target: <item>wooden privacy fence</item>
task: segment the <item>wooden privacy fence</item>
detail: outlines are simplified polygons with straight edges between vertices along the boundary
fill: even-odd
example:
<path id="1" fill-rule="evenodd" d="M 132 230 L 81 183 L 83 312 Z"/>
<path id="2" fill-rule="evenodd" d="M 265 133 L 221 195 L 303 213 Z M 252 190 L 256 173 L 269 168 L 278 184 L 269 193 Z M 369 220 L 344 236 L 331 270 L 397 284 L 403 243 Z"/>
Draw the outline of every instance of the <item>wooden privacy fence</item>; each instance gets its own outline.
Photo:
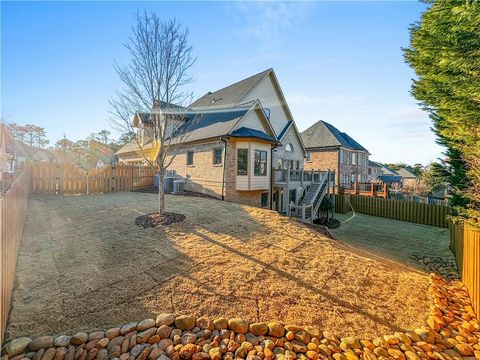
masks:
<path id="1" fill-rule="evenodd" d="M 442 205 L 437 205 L 422 203 L 418 203 L 373 197 L 368 197 L 357 195 L 346 195 L 336 194 L 336 212 L 343 213 L 350 211 L 350 205 L 357 212 L 369 215 L 387 218 L 402 221 L 447 228 L 448 224 L 447 217 L 450 213 L 450 207 Z"/>
<path id="2" fill-rule="evenodd" d="M 455 257 L 460 275 L 462 280 L 469 292 L 472 303 L 478 318 L 480 319 L 480 228 L 476 228 L 470 225 L 455 224 L 450 222 L 449 224 L 450 236 L 450 248 Z"/>
<path id="3" fill-rule="evenodd" d="M 9 311 L 14 280 L 17 256 L 22 234 L 27 211 L 29 194 L 30 175 L 28 167 L 16 178 L 9 189 L 0 199 L 0 243 L 1 247 L 0 260 L 1 283 L 0 298 L 0 333 L 1 343 L 3 343 L 4 333 Z"/>
<path id="4" fill-rule="evenodd" d="M 123 191 L 129 191 L 149 186 L 153 186 L 153 178 L 156 172 L 151 167 L 140 165 L 129 165 L 107 166 L 102 168 L 85 170 L 69 164 L 43 163 L 31 164 L 31 190 L 33 194 L 42 195 L 75 194 L 82 194 L 103 193 Z"/>

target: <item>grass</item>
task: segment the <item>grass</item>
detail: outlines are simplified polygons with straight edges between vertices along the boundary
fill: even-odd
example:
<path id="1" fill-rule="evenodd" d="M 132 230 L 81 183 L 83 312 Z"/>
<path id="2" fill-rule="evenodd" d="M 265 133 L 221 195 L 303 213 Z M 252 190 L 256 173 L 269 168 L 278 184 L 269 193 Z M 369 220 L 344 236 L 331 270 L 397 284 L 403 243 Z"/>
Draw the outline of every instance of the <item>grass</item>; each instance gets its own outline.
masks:
<path id="1" fill-rule="evenodd" d="M 251 321 L 277 321 L 300 325 L 313 325 L 341 336 L 353 335 L 371 337 L 424 325 L 430 303 L 427 291 L 429 283 L 426 274 L 366 256 L 272 211 L 209 199 L 167 195 L 167 210 L 186 214 L 186 221 L 165 227 L 145 229 L 134 225 L 134 218 L 156 210 L 157 198 L 154 194 L 126 193 L 113 193 L 104 195 L 43 197 L 31 199 L 27 221 L 19 253 L 13 301 L 6 333 L 8 337 L 68 334 L 112 327 L 126 322 L 155 317 L 159 313 L 168 312 L 214 317 L 241 317 Z M 354 230 L 351 223 L 339 231 L 367 239 L 366 228 Z"/>

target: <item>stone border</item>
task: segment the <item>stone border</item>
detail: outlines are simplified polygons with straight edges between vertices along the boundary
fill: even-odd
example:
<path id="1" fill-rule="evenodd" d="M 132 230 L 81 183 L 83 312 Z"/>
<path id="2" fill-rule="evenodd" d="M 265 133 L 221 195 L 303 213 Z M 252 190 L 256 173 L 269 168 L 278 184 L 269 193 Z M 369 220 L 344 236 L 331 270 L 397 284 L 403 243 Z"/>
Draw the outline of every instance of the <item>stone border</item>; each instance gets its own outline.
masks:
<path id="1" fill-rule="evenodd" d="M 396 333 L 371 340 L 364 340 L 353 337 L 339 338 L 327 331 L 322 332 L 316 328 L 308 326 L 283 325 L 277 322 L 263 323 L 250 323 L 238 318 L 229 319 L 223 318 L 212 320 L 204 317 L 198 318 L 183 315 L 161 314 L 157 318 L 128 323 L 120 327 L 89 333 L 79 332 L 72 336 L 63 335 L 56 337 L 44 336 L 33 339 L 26 337 L 16 338 L 3 347 L 1 360 L 153 360 L 190 360 L 246 359 L 251 360 L 307 360 L 329 359 L 342 360 L 381 360 L 385 359 L 404 360 L 436 359 L 441 360 L 480 359 L 480 325 L 471 305 L 466 289 L 460 281 L 449 281 L 431 274 L 429 292 L 434 300 L 427 320 L 428 328 Z"/>

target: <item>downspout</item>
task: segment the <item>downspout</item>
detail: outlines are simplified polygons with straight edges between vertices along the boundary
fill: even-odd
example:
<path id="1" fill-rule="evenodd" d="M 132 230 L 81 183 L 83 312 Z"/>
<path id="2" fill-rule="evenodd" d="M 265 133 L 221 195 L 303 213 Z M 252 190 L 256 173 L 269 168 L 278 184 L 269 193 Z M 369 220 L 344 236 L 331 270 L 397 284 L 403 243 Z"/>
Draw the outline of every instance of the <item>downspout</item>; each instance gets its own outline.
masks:
<path id="1" fill-rule="evenodd" d="M 221 137 L 220 136 L 220 140 L 224 143 L 224 154 L 223 165 L 223 169 L 222 188 L 222 201 L 225 201 L 224 191 L 225 187 L 225 180 L 226 162 L 226 158 L 227 142 L 225 138 Z"/>
<path id="2" fill-rule="evenodd" d="M 270 159 L 271 163 L 270 169 L 271 171 L 270 177 L 271 175 L 270 184 L 270 204 L 269 209 L 272 210 L 273 210 L 273 192 L 274 178 L 273 155 L 274 149 L 276 149 L 278 145 L 278 143 L 277 143 L 272 147 L 271 148 L 271 155 Z M 280 199 L 277 199 L 277 203 L 279 200 Z"/>

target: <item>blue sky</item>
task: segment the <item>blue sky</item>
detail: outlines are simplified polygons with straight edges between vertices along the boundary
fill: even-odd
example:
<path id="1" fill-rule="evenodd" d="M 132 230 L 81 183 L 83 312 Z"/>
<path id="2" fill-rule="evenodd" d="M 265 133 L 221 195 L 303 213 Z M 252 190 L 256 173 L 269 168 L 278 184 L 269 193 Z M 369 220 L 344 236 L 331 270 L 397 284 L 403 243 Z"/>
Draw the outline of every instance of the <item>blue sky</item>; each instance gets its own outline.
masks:
<path id="1" fill-rule="evenodd" d="M 401 47 L 409 44 L 409 25 L 418 20 L 426 5 L 416 2 L 130 2 L 9 2 L 1 1 L 1 114 L 7 122 L 34 123 L 45 127 L 52 143 L 65 135 L 74 141 L 105 128 L 112 130 L 108 121 L 109 101 L 121 85 L 113 69 L 113 60 L 126 64 L 128 58 L 123 44 L 129 39 L 134 11 L 146 9 L 157 12 L 164 19 L 175 18 L 190 28 L 190 39 L 198 60 L 191 74 L 197 79 L 190 87 L 199 96 L 271 67 L 275 70 L 299 129 L 303 130 L 318 120 L 323 119 L 351 135 L 372 153 L 372 159 L 385 162 L 427 163 L 440 157 L 442 149 L 435 142 L 428 116 L 420 110 L 409 92 L 413 73 L 403 60 Z"/>

